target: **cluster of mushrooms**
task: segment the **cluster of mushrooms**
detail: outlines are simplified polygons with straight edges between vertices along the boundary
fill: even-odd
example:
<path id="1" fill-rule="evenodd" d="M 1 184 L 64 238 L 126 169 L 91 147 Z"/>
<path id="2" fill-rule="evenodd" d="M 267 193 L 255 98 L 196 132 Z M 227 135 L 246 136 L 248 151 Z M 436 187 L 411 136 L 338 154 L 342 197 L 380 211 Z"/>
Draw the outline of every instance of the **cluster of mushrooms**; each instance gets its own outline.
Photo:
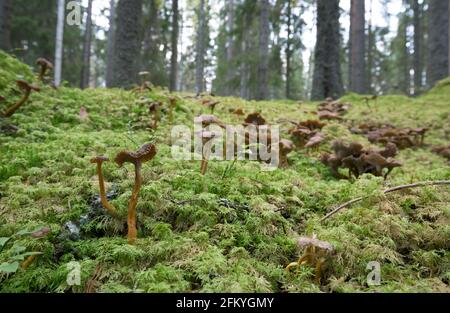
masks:
<path id="1" fill-rule="evenodd" d="M 398 128 L 394 126 L 390 125 L 380 125 L 364 123 L 357 127 L 351 128 L 351 132 L 355 134 L 359 134 L 366 135 L 369 141 L 373 143 L 378 143 L 382 144 L 393 143 L 400 149 L 422 146 L 424 144 L 425 136 L 429 128 L 425 127 L 419 128 Z"/>
<path id="2" fill-rule="evenodd" d="M 24 80 L 17 80 L 16 84 L 20 91 L 22 91 L 22 97 L 14 104 L 9 107 L 3 112 L 1 114 L 2 117 L 8 118 L 12 116 L 23 104 L 27 102 L 32 92 L 40 92 L 41 88 L 28 82 Z M 48 81 L 47 75 L 49 71 L 53 69 L 53 64 L 44 58 L 40 58 L 36 60 L 36 64 L 40 66 L 40 71 L 38 77 L 38 81 L 44 83 Z M 2 96 L 0 96 L 0 103 L 7 100 Z"/>

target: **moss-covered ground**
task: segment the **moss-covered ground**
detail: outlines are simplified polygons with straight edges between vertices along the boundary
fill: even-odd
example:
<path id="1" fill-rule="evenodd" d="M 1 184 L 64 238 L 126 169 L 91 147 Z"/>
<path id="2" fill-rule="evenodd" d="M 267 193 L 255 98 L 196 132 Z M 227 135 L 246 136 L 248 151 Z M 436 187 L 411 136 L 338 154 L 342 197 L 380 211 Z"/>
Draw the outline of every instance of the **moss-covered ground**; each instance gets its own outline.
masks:
<path id="1" fill-rule="evenodd" d="M 424 147 L 402 150 L 396 158 L 405 164 L 394 172 L 385 180 L 367 174 L 351 181 L 334 179 L 329 169 L 318 161 L 319 151 L 296 151 L 289 155 L 290 167 L 269 172 L 261 171 L 259 163 L 251 162 L 211 161 L 206 176 L 200 176 L 200 161 L 178 161 L 171 158 L 170 131 L 167 116 L 163 115 L 157 132 L 149 130 L 150 117 L 144 99 L 168 101 L 169 92 L 159 89 L 138 95 L 122 90 L 61 88 L 57 90 L 43 86 L 42 93 L 33 93 L 30 100 L 9 119 L 0 121 L 20 127 L 15 134 L 0 133 L 0 237 L 9 237 L 19 231 L 50 227 L 51 234 L 42 238 L 19 236 L 7 244 L 0 254 L 0 264 L 10 260 L 14 244 L 42 253 L 28 267 L 11 274 L 0 273 L 1 292 L 204 292 L 450 292 L 450 190 L 449 186 L 417 188 L 383 196 L 381 191 L 389 187 L 413 182 L 450 179 L 450 169 L 445 158 L 431 152 L 431 146 L 448 144 L 450 129 L 450 79 L 421 97 L 381 96 L 368 107 L 360 95 L 348 95 L 341 100 L 353 103 L 345 122 L 330 122 L 324 129 L 326 141 L 319 150 L 328 151 L 332 141 L 339 138 L 361 142 L 367 147 L 372 146 L 364 136 L 351 134 L 348 127 L 367 121 L 391 123 L 399 127 L 431 127 Z M 158 155 L 143 167 L 143 184 L 138 205 L 139 238 L 134 246 L 127 245 L 125 227 L 106 214 L 91 215 L 97 205 L 98 183 L 95 166 L 89 162 L 94 155 L 105 155 L 112 158 L 123 149 L 134 150 L 149 142 L 156 143 Z M 292 101 L 255 102 L 232 98 L 216 98 L 220 102 L 214 114 L 223 121 L 235 125 L 242 123 L 243 117 L 230 113 L 230 109 L 241 108 L 248 113 L 259 110 L 271 125 L 283 117 L 300 121 L 315 118 L 310 112 L 317 108 L 317 103 L 299 103 Z M 328 261 L 326 277 L 320 286 L 314 281 L 314 269 L 305 266 L 297 273 L 288 273 L 283 269 L 301 255 L 296 244 L 297 237 L 313 235 L 332 244 L 336 251 Z M 133 167 L 118 168 L 111 162 L 103 166 L 111 201 L 124 217 L 134 181 Z M 35 76 L 29 67 L 4 54 L 0 54 L 0 94 L 8 100 L 0 105 L 1 112 L 18 98 L 14 80 L 22 78 L 35 82 Z M 210 112 L 196 100 L 180 96 L 173 123 L 193 126 L 193 117 Z M 358 196 L 369 196 L 366 200 L 344 210 L 323 223 L 319 220 L 335 206 Z M 365 268 L 371 260 L 381 263 L 381 286 L 368 286 L 366 278 L 370 271 Z M 67 278 L 74 260 L 81 265 L 81 286 L 69 286 Z M 80 236 L 71 235 L 66 226 L 76 224 L 81 230 Z M 87 108 L 88 119 L 80 119 L 80 107 Z M 282 125 L 282 138 L 289 138 L 287 125 Z"/>

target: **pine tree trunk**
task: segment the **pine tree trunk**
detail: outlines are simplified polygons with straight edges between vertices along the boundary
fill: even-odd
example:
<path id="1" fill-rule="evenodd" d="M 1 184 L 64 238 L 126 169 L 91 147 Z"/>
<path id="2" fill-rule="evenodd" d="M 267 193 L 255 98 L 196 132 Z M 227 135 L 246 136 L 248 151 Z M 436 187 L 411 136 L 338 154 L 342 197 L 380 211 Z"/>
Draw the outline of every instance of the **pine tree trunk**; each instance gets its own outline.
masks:
<path id="1" fill-rule="evenodd" d="M 449 65 L 449 1 L 443 0 L 433 0 L 429 2 L 429 24 L 428 45 L 429 49 L 428 56 L 428 61 L 427 78 L 429 87 L 432 87 L 438 81 L 447 77 Z"/>
<path id="2" fill-rule="evenodd" d="M 291 0 L 288 0 L 287 9 L 287 36 L 286 49 L 285 54 L 286 52 L 286 98 L 289 99 L 291 98 L 291 61 L 292 51 L 291 46 L 292 24 L 292 4 Z"/>
<path id="3" fill-rule="evenodd" d="M 317 0 L 317 39 L 315 51 L 315 65 L 311 99 L 316 100 L 321 100 L 328 97 L 339 98 L 343 93 L 340 63 L 340 31 L 339 17 L 340 15 L 339 0 Z"/>
<path id="4" fill-rule="evenodd" d="M 90 60 L 91 54 L 92 32 L 92 6 L 93 0 L 88 1 L 87 15 L 86 24 L 86 28 L 84 36 L 83 53 L 83 58 L 81 74 L 81 81 L 80 88 L 83 89 L 87 88 L 89 86 L 90 72 Z"/>
<path id="5" fill-rule="evenodd" d="M 196 55 L 196 90 L 197 94 L 201 94 L 204 90 L 204 81 L 205 49 L 205 39 L 206 27 L 205 4 L 205 0 L 200 0 L 198 11 L 198 17 L 199 23 L 197 32 Z"/>
<path id="6" fill-rule="evenodd" d="M 55 46 L 55 56 L 54 79 L 54 83 L 56 87 L 59 87 L 61 83 L 62 68 L 63 46 L 64 29 L 65 17 L 65 0 L 58 0 L 57 17 L 56 41 Z"/>
<path id="7" fill-rule="evenodd" d="M 418 0 L 413 0 L 413 13 L 414 35 L 414 91 L 415 95 L 419 95 L 422 87 L 422 55 L 421 51 L 422 43 L 422 21 L 421 23 L 422 16 L 421 7 Z"/>
<path id="8" fill-rule="evenodd" d="M 172 28 L 171 48 L 172 50 L 171 61 L 170 84 L 170 91 L 176 91 L 177 87 L 178 67 L 178 47 L 179 25 L 179 13 L 178 0 L 172 0 L 172 9 L 173 13 Z"/>
<path id="9" fill-rule="evenodd" d="M 367 63 L 366 78 L 365 80 L 367 92 L 372 94 L 373 92 L 372 83 L 373 85 L 372 73 L 373 75 L 373 53 L 375 46 L 375 37 L 372 23 L 373 17 L 373 0 L 371 0 L 370 3 L 370 13 L 368 29 L 367 55 Z"/>
<path id="10" fill-rule="evenodd" d="M 140 30 L 140 22 L 142 14 L 142 8 L 143 0 L 119 0 L 117 8 L 117 24 L 114 47 L 114 60 L 112 86 L 113 87 L 131 88 L 137 81 L 137 77 L 138 71 L 137 62 L 139 58 L 141 48 L 139 32 Z"/>
<path id="11" fill-rule="evenodd" d="M 350 46 L 349 69 L 350 91 L 362 94 L 366 92 L 365 77 L 366 77 L 365 70 L 366 69 L 365 64 L 365 2 L 360 0 L 351 0 L 351 15 L 350 38 Z"/>
<path id="12" fill-rule="evenodd" d="M 112 84 L 113 73 L 114 51 L 114 43 L 116 23 L 115 18 L 116 20 L 116 5 L 115 0 L 110 0 L 110 5 L 109 28 L 108 32 L 107 55 L 106 78 L 106 86 L 111 88 Z"/>
<path id="13" fill-rule="evenodd" d="M 10 21 L 11 23 L 11 0 L 0 0 L 0 48 L 8 52 L 11 48 L 11 36 L 10 32 L 11 28 Z"/>
<path id="14" fill-rule="evenodd" d="M 402 61 L 403 83 L 402 90 L 406 95 L 410 95 L 410 91 L 411 81 L 410 79 L 409 52 L 407 45 L 408 41 L 408 24 L 405 20 L 405 22 L 402 28 L 402 35 L 404 44 L 402 49 L 403 54 Z"/>
<path id="15" fill-rule="evenodd" d="M 267 99 L 268 95 L 268 87 L 269 53 L 270 25 L 269 17 L 270 11 L 270 5 L 269 0 L 260 0 L 260 22 L 259 45 L 259 57 L 258 80 L 258 93 L 256 97 L 257 100 L 262 100 Z"/>
<path id="16" fill-rule="evenodd" d="M 232 65 L 233 59 L 233 48 L 234 40 L 233 42 L 234 22 L 234 0 L 228 0 L 227 15 L 227 62 L 228 66 L 226 76 L 225 95 L 230 96 L 232 93 L 232 86 L 231 86 L 234 75 L 234 69 Z"/>

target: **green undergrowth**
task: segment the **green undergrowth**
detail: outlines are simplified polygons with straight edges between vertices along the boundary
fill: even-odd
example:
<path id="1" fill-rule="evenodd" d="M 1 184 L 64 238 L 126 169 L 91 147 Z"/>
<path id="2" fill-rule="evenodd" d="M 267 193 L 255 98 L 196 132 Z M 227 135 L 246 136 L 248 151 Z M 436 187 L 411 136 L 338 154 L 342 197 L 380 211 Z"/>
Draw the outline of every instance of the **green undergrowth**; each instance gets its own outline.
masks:
<path id="1" fill-rule="evenodd" d="M 350 134 L 349 127 L 368 121 L 391 123 L 399 127 L 429 126 L 430 130 L 425 147 L 402 150 L 397 158 L 405 164 L 401 169 L 395 169 L 387 181 L 367 174 L 353 181 L 335 179 L 329 170 L 318 161 L 319 151 L 296 151 L 289 155 L 290 167 L 269 172 L 263 171 L 258 163 L 246 161 L 211 161 L 206 176 L 200 176 L 200 161 L 178 161 L 171 157 L 171 130 L 165 113 L 156 132 L 149 130 L 150 118 L 146 102 L 158 100 L 166 101 L 170 93 L 160 88 L 138 96 L 124 90 L 90 89 L 84 91 L 63 87 L 56 90 L 45 86 L 9 119 L 3 121 L 20 127 L 15 135 L 0 133 L 0 237 L 9 237 L 21 230 L 31 231 L 40 227 L 51 227 L 51 235 L 40 239 L 25 237 L 16 240 L 28 251 L 42 252 L 29 267 L 12 274 L 0 274 L 0 292 L 83 292 L 94 282 L 96 292 L 450 292 L 450 189 L 446 187 L 426 187 L 384 195 L 380 192 L 389 187 L 419 181 L 450 180 L 450 169 L 445 159 L 431 152 L 431 146 L 448 144 L 450 109 L 450 81 L 446 80 L 429 93 L 417 98 L 394 96 L 380 97 L 367 105 L 362 96 L 351 94 L 341 99 L 353 104 L 344 122 L 328 124 L 324 129 L 326 140 L 320 151 L 327 151 L 334 139 L 356 140 L 370 147 L 366 137 Z M 94 155 L 105 155 L 112 158 L 123 149 L 135 150 L 148 141 L 158 146 L 158 155 L 143 167 L 143 184 L 138 205 L 139 239 L 134 247 L 126 244 L 124 226 L 105 215 L 96 217 L 83 227 L 87 235 L 73 239 L 63 237 L 66 223 L 78 221 L 91 210 L 93 197 L 99 193 L 95 167 L 89 161 Z M 220 102 L 214 114 L 228 124 L 239 125 L 244 118 L 230 113 L 230 109 L 242 108 L 247 114 L 258 110 L 272 125 L 281 119 L 305 120 L 315 118 L 316 103 L 299 103 L 292 101 L 247 102 L 237 98 L 216 98 Z M 315 284 L 313 268 L 304 267 L 297 273 L 288 273 L 283 269 L 301 255 L 296 245 L 297 237 L 314 235 L 334 245 L 336 251 L 328 261 L 326 277 L 321 286 Z M 0 105 L 1 112 L 19 97 L 13 80 L 23 77 L 32 82 L 34 75 L 29 68 L 0 52 L 0 94 L 8 100 Z M 111 201 L 124 217 L 134 180 L 132 167 L 119 169 L 112 163 L 105 163 L 104 170 L 108 191 L 114 190 L 117 196 Z M 174 114 L 174 123 L 193 127 L 193 117 L 210 112 L 193 98 L 180 95 Z M 333 207 L 358 196 L 369 196 L 365 200 L 345 210 L 322 224 L 319 220 Z M 368 286 L 366 278 L 370 271 L 365 268 L 371 260 L 381 263 L 381 286 Z M 81 285 L 70 286 L 66 280 L 74 261 L 79 263 L 81 271 Z M 288 138 L 289 124 L 281 124 L 282 138 Z M 4 249 L 0 254 L 0 263 L 7 261 L 9 249 Z M 80 107 L 87 109 L 88 119 L 80 119 Z"/>

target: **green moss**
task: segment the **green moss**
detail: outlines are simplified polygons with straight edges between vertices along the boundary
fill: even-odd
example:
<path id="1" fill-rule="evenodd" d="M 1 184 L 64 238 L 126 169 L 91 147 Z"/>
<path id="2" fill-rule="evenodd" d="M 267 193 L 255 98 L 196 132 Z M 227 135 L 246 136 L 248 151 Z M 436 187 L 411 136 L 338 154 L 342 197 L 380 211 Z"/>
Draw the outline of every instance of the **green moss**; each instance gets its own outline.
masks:
<path id="1" fill-rule="evenodd" d="M 139 97 L 123 90 L 96 89 L 83 91 L 76 89 L 43 87 L 43 91 L 35 94 L 8 122 L 19 126 L 21 130 L 13 136 L 0 133 L 0 236 L 8 236 L 21 229 L 48 225 L 54 234 L 37 245 L 25 243 L 43 253 L 29 268 L 0 279 L 0 292 L 83 292 L 99 266 L 103 270 L 95 289 L 99 292 L 281 292 L 354 292 L 449 291 L 450 190 L 446 187 L 430 187 L 404 191 L 386 196 L 379 192 L 387 187 L 417 181 L 450 179 L 450 170 L 445 159 L 431 152 L 430 147 L 403 150 L 397 158 L 405 164 L 385 181 L 367 174 L 354 181 L 336 180 L 318 160 L 319 152 L 297 151 L 289 155 L 290 167 L 264 173 L 256 162 L 236 162 L 230 171 L 231 162 L 211 161 L 205 177 L 199 175 L 200 161 L 173 161 L 170 152 L 170 130 L 165 113 L 156 132 L 147 129 L 150 119 L 145 101 L 167 99 L 168 93 L 160 88 Z M 134 247 L 127 244 L 123 225 L 102 214 L 83 226 L 84 236 L 76 242 L 62 237 L 65 222 L 76 221 L 92 211 L 92 197 L 98 194 L 96 169 L 89 161 L 93 155 L 105 155 L 111 158 L 122 149 L 134 150 L 145 142 L 154 142 L 158 148 L 158 156 L 143 167 L 143 185 L 138 206 L 139 239 Z M 335 139 L 356 140 L 368 147 L 372 146 L 365 137 L 351 134 L 348 127 L 367 121 L 386 122 L 402 127 L 431 126 L 426 144 L 438 145 L 447 144 L 450 93 L 448 81 L 444 81 L 426 95 L 414 99 L 398 96 L 380 97 L 367 106 L 362 96 L 351 94 L 342 99 L 353 103 L 346 122 L 328 124 L 323 131 L 327 140 L 321 150 L 329 150 L 329 143 Z M 283 118 L 299 120 L 313 119 L 316 103 L 298 104 L 292 101 L 247 102 L 236 98 L 217 98 L 221 102 L 215 113 L 224 122 L 238 125 L 243 118 L 229 113 L 230 108 L 242 108 L 248 113 L 258 110 L 271 124 Z M 314 284 L 314 269 L 306 266 L 297 274 L 286 273 L 283 268 L 300 257 L 295 238 L 313 234 L 335 245 L 336 251 L 329 261 L 324 287 Z M 112 202 L 124 217 L 134 181 L 132 167 L 118 169 L 113 163 L 105 163 L 104 172 L 108 190 L 117 192 Z M 33 82 L 31 69 L 0 52 L 0 94 L 14 99 L 14 80 L 21 77 Z M 177 106 L 174 123 L 192 126 L 193 117 L 209 111 L 191 98 L 182 98 Z M 366 200 L 346 209 L 325 223 L 318 222 L 324 214 L 337 205 L 360 196 L 369 196 Z M 382 269 L 382 286 L 367 287 L 367 266 L 369 261 L 379 261 Z M 76 261 L 81 265 L 81 286 L 67 286 L 68 263 Z M 84 121 L 78 117 L 82 105 L 90 116 Z M 282 137 L 287 138 L 288 124 L 281 127 Z"/>

